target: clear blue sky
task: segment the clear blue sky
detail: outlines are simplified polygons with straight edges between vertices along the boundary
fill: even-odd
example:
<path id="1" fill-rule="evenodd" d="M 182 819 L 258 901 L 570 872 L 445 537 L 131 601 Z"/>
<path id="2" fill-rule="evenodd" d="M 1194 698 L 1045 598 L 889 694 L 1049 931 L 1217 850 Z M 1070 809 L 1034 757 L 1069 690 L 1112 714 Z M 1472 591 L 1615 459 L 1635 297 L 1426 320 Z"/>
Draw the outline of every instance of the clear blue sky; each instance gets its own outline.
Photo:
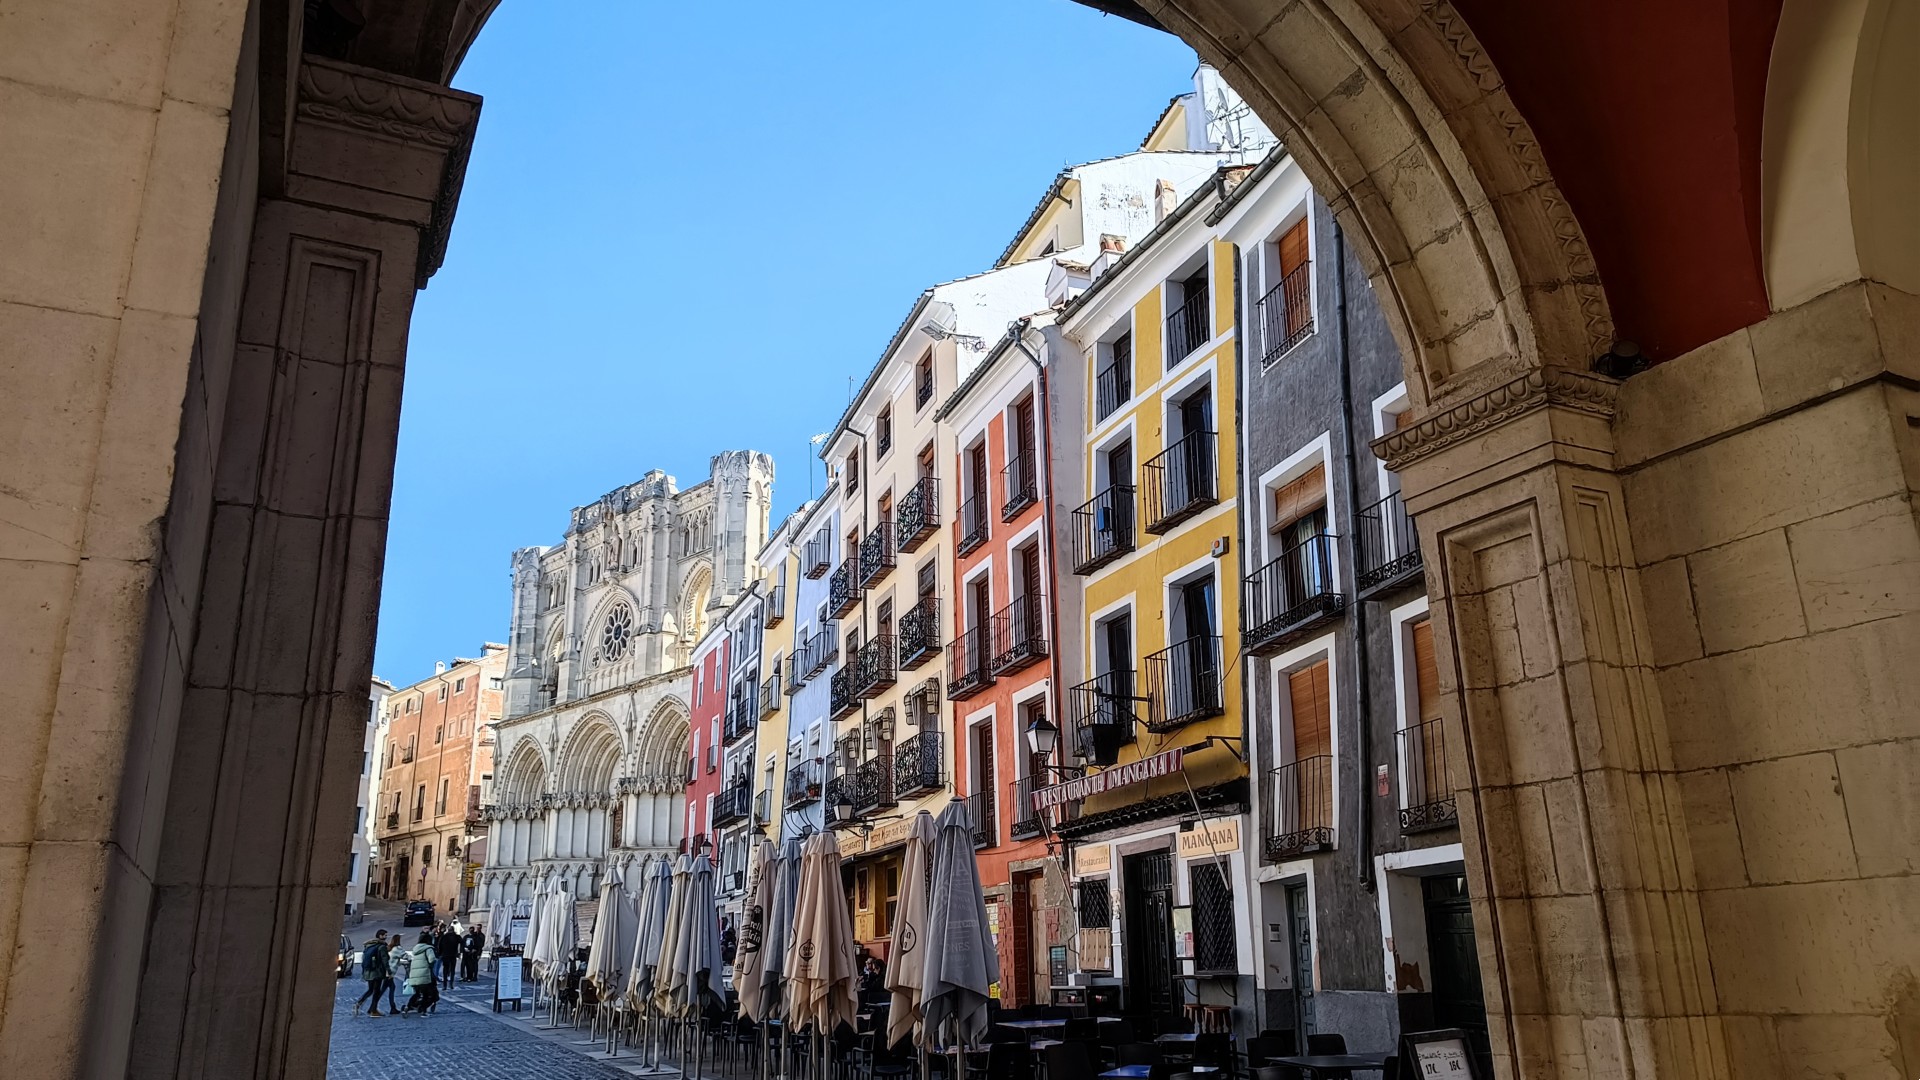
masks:
<path id="1" fill-rule="evenodd" d="M 514 0 L 499 7 L 454 82 L 486 99 L 445 265 L 418 299 L 412 334 L 375 673 L 399 684 L 423 678 L 436 659 L 476 654 L 482 640 L 506 640 L 511 550 L 559 542 L 570 510 L 657 467 L 692 485 L 718 449 L 756 448 L 776 458 L 776 520 L 809 496 L 809 437 L 829 428 L 923 287 L 989 267 L 1062 165 L 1134 150 L 1171 95 L 1187 90 L 1195 57 L 1179 40 L 1062 0 L 855 0 L 818 6 L 759 0 L 718 6 L 618 0 Z"/>

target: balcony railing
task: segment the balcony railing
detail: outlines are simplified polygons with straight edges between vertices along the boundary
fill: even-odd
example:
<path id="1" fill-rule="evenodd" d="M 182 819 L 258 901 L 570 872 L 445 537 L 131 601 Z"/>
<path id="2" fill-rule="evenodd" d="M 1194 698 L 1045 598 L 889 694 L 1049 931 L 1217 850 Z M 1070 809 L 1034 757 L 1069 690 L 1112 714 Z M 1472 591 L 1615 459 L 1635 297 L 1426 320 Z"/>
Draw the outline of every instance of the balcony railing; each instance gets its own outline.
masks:
<path id="1" fill-rule="evenodd" d="M 828 819 L 831 827 L 839 828 L 846 824 L 835 819 L 831 809 L 843 803 L 855 804 L 855 777 L 851 774 L 841 774 L 826 781 L 824 798 L 828 813 Z"/>
<path id="2" fill-rule="evenodd" d="M 763 790 L 756 793 L 754 797 L 754 820 L 757 824 L 764 825 L 772 822 L 772 804 L 773 792 L 769 790 Z"/>
<path id="3" fill-rule="evenodd" d="M 1096 420 L 1104 420 L 1132 397 L 1132 353 L 1128 350 L 1114 356 L 1111 362 L 1100 370 L 1096 377 L 1095 397 L 1096 401 Z"/>
<path id="4" fill-rule="evenodd" d="M 1112 764 L 1120 747 L 1134 739 L 1134 725 L 1148 713 L 1149 701 L 1137 694 L 1135 672 L 1129 668 L 1108 671 L 1070 689 L 1068 697 L 1069 714 L 1074 722 L 1079 754 L 1098 766 Z"/>
<path id="5" fill-rule="evenodd" d="M 894 528 L 892 522 L 882 521 L 874 526 L 861 543 L 860 581 L 862 588 L 868 588 L 882 580 L 893 570 L 896 564 L 896 550 L 894 538 Z"/>
<path id="6" fill-rule="evenodd" d="M 990 529 L 987 510 L 987 497 L 984 492 L 978 492 L 962 503 L 959 508 L 961 532 L 957 545 L 957 554 L 964 555 L 978 548 L 988 538 Z"/>
<path id="7" fill-rule="evenodd" d="M 862 698 L 871 699 L 896 684 L 897 678 L 895 638 L 891 635 L 881 635 L 874 638 L 863 646 L 853 661 L 854 675 L 853 691 Z"/>
<path id="8" fill-rule="evenodd" d="M 1423 567 L 1422 555 L 1413 523 L 1397 491 L 1358 513 L 1356 589 L 1362 599 L 1412 583 L 1420 577 Z"/>
<path id="9" fill-rule="evenodd" d="M 1331 561 L 1332 537 L 1322 532 L 1298 542 L 1250 576 L 1244 583 L 1243 644 L 1249 650 L 1258 650 L 1282 644 L 1288 637 L 1344 610 L 1344 597 L 1338 592 Z"/>
<path id="10" fill-rule="evenodd" d="M 757 708 L 751 708 L 737 698 L 730 701 L 723 728 L 723 743 L 730 745 L 753 730 L 757 715 Z"/>
<path id="11" fill-rule="evenodd" d="M 1448 749 L 1442 720 L 1436 719 L 1402 729 L 1398 734 L 1403 806 L 1399 813 L 1402 832 L 1414 832 L 1454 825 L 1458 819 L 1458 810 L 1448 771 Z"/>
<path id="12" fill-rule="evenodd" d="M 1011 808 L 1010 837 L 1016 840 L 1028 839 L 1041 835 L 1045 830 L 1044 820 L 1040 811 L 1034 809 L 1032 803 L 1032 793 L 1048 783 L 1044 777 L 1031 775 L 1014 781 L 1010 786 L 1012 799 Z"/>
<path id="13" fill-rule="evenodd" d="M 742 780 L 723 788 L 715 798 L 712 822 L 716 827 L 746 819 L 752 809 L 752 793 L 750 784 Z"/>
<path id="14" fill-rule="evenodd" d="M 992 791 L 979 791 L 966 796 L 965 800 L 973 826 L 973 841 L 976 848 L 997 846 L 999 842 L 996 799 L 997 793 Z"/>
<path id="15" fill-rule="evenodd" d="M 802 682 L 815 677 L 839 656 L 839 633 L 837 619 L 826 623 L 817 628 L 815 636 L 808 640 L 804 649 Z"/>
<path id="16" fill-rule="evenodd" d="M 1182 303 L 1166 317 L 1166 367 L 1173 367 L 1207 342 L 1211 335 L 1211 323 L 1209 307 L 1210 290 L 1202 288 L 1189 290 Z"/>
<path id="17" fill-rule="evenodd" d="M 897 796 L 903 798 L 938 790 L 943 787 L 942 732 L 936 728 L 929 728 L 905 740 L 896 747 L 893 754 L 894 776 L 894 789 Z"/>
<path id="18" fill-rule="evenodd" d="M 898 626 L 898 662 L 900 670 L 915 670 L 939 653 L 940 637 L 937 598 L 929 596 L 921 599 L 916 605 L 901 616 Z"/>
<path id="19" fill-rule="evenodd" d="M 991 642 L 986 623 L 982 623 L 956 637 L 948 646 L 950 666 L 947 696 L 954 701 L 964 700 L 981 692 L 994 681 L 990 660 L 991 654 Z"/>
<path id="20" fill-rule="evenodd" d="M 1006 500 L 1002 507 L 1001 514 L 1003 522 L 1010 522 L 1023 511 L 1037 502 L 1038 496 L 1036 460 L 1031 453 L 1015 454 L 1002 471 Z"/>
<path id="21" fill-rule="evenodd" d="M 1309 336 L 1314 328 L 1312 315 L 1310 262 L 1304 262 L 1287 275 L 1258 302 L 1258 319 L 1261 329 L 1262 365 L 1270 364 Z"/>
<path id="22" fill-rule="evenodd" d="M 400 821 L 400 813 L 397 811 L 387 813 L 385 825 L 389 829 L 395 829 L 399 827 Z"/>
<path id="23" fill-rule="evenodd" d="M 1146 674 L 1154 703 L 1147 727 L 1157 732 L 1171 731 L 1195 721 L 1219 715 L 1224 711 L 1221 638 L 1215 636 L 1196 636 L 1146 657 Z"/>
<path id="24" fill-rule="evenodd" d="M 858 570 L 858 553 L 842 561 L 833 573 L 829 585 L 829 611 L 832 617 L 837 619 L 849 613 L 860 602 L 862 595 L 859 585 Z"/>
<path id="25" fill-rule="evenodd" d="M 1048 646 L 1043 597 L 1030 594 L 1014 601 L 991 618 L 992 672 L 997 676 L 1015 672 L 1043 659 L 1048 655 Z"/>
<path id="26" fill-rule="evenodd" d="M 916 389 L 916 409 L 923 408 L 933 397 L 935 385 L 931 371 L 926 371 L 920 376 Z"/>
<path id="27" fill-rule="evenodd" d="M 822 794 L 825 770 L 824 761 L 810 760 L 794 765 L 787 771 L 784 787 L 785 804 L 789 809 L 819 800 Z"/>
<path id="28" fill-rule="evenodd" d="M 787 605 L 787 587 L 783 582 L 773 586 L 764 605 L 765 617 L 764 622 L 766 627 L 774 627 L 785 620 Z"/>
<path id="29" fill-rule="evenodd" d="M 1073 512 L 1071 537 L 1074 572 L 1083 576 L 1134 550 L 1134 487 L 1127 485 L 1116 485 L 1105 489 Z"/>
<path id="30" fill-rule="evenodd" d="M 1197 431 L 1186 436 L 1143 465 L 1145 530 L 1150 533 L 1162 533 L 1218 502 L 1216 435 L 1210 431 Z"/>
<path id="31" fill-rule="evenodd" d="M 782 706 L 782 674 L 776 670 L 759 688 L 759 718 L 764 721 L 778 713 Z"/>
<path id="32" fill-rule="evenodd" d="M 837 720 L 851 714 L 858 710 L 860 699 L 855 692 L 854 670 L 852 666 L 844 664 L 834 671 L 830 683 L 830 718 Z"/>
<path id="33" fill-rule="evenodd" d="M 1266 796 L 1265 855 L 1269 860 L 1278 860 L 1333 847 L 1335 833 L 1332 812 L 1333 758 L 1328 754 L 1298 760 L 1270 771 Z"/>
<path id="34" fill-rule="evenodd" d="M 860 764 L 854 774 L 854 805 L 857 815 L 897 806 L 897 801 L 894 792 L 894 764 L 890 756 L 878 755 Z"/>
<path id="35" fill-rule="evenodd" d="M 911 552 L 917 550 L 925 540 L 937 531 L 939 523 L 937 478 L 925 476 L 903 496 L 896 509 L 894 530 L 898 551 Z"/>
<path id="36" fill-rule="evenodd" d="M 816 580 L 828 573 L 831 568 L 831 538 L 824 530 L 805 543 L 803 548 L 802 571 L 803 575 L 810 580 Z"/>

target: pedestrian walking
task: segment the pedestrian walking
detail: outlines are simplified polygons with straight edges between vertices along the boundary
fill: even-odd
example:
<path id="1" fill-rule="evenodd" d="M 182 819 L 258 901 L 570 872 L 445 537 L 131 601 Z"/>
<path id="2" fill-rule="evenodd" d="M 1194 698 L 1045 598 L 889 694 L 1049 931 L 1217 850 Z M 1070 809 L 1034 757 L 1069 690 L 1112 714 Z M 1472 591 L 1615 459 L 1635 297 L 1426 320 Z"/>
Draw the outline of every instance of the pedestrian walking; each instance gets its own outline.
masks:
<path id="1" fill-rule="evenodd" d="M 462 980 L 468 982 L 477 982 L 480 959 L 485 947 L 486 935 L 476 926 L 471 926 L 462 941 Z"/>
<path id="2" fill-rule="evenodd" d="M 366 992 L 354 1004 L 354 1014 L 358 1015 L 363 1003 L 370 1003 L 367 1015 L 376 1017 L 384 1015 L 378 1010 L 379 997 L 383 989 L 387 987 L 389 969 L 386 930 L 380 930 L 363 947 L 361 958 L 362 975 L 367 984 Z"/>
<path id="3" fill-rule="evenodd" d="M 417 1011 L 424 1017 L 438 999 L 435 964 L 437 959 L 432 932 L 428 930 L 421 933 L 418 943 L 411 950 L 407 979 L 411 994 L 406 1006 L 407 1011 Z"/>
<path id="4" fill-rule="evenodd" d="M 443 924 L 434 942 L 437 955 L 440 985 L 445 988 L 452 988 L 457 972 L 457 965 L 462 947 L 460 936 L 450 924 Z"/>

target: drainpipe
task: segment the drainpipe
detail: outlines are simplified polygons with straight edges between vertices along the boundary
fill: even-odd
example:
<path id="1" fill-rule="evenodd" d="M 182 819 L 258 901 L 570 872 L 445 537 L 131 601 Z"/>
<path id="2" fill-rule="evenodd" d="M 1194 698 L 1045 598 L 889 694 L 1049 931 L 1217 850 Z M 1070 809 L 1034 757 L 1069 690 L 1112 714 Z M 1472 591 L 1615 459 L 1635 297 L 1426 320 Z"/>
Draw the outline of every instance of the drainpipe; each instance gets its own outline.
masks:
<path id="1" fill-rule="evenodd" d="M 1357 873 L 1358 881 L 1371 892 L 1375 887 L 1371 864 L 1373 844 L 1371 771 L 1374 765 L 1371 750 L 1371 697 L 1366 603 L 1356 600 L 1352 607 L 1355 666 L 1358 763 L 1356 786 L 1361 856 Z M 1337 294 L 1337 317 L 1341 394 L 1341 418 L 1345 464 L 1345 490 L 1351 535 L 1358 540 L 1360 510 L 1354 433 L 1344 235 L 1336 221 L 1333 229 Z M 1357 553 L 1357 542 L 1349 548 Z"/>
<path id="2" fill-rule="evenodd" d="M 1051 553 L 1057 551 L 1052 485 L 1054 461 L 1052 457 L 1050 411 L 1051 407 L 1048 371 L 1036 352 L 1027 345 L 1025 335 L 1032 323 L 1032 316 L 1024 316 L 1014 323 L 1014 342 L 1027 357 L 1037 372 L 1039 407 L 1036 411 L 1036 421 L 1040 427 L 1040 446 L 1046 465 L 1048 486 L 1042 504 L 1043 528 L 1047 541 L 1045 550 Z M 1056 594 L 1047 605 L 1048 627 L 1052 642 L 1051 650 L 1052 694 L 1056 702 L 1061 701 L 1063 688 L 1059 686 L 1059 658 L 1060 640 Z M 1016 717 L 1015 744 L 1017 753 L 1025 734 L 1018 730 Z M 1049 577 L 1053 577 L 1057 571 L 1050 558 Z M 1048 586 L 1058 592 L 1051 580 Z"/>

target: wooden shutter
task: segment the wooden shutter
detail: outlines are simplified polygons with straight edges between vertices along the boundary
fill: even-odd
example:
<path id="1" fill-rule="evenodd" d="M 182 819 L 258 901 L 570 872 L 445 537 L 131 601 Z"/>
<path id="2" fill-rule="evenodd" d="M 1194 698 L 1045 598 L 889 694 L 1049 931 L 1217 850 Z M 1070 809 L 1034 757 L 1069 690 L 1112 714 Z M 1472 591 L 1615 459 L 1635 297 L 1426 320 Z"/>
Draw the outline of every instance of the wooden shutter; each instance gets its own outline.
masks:
<path id="1" fill-rule="evenodd" d="M 1274 494 L 1275 508 L 1270 530 L 1277 532 L 1324 505 L 1326 485 L 1324 466 L 1317 464 L 1308 473 L 1276 490 Z"/>
<path id="2" fill-rule="evenodd" d="M 1411 627 L 1417 694 L 1417 715 L 1421 723 L 1439 718 L 1441 698 L 1437 672 L 1437 664 L 1430 620 L 1423 619 Z"/>
<path id="3" fill-rule="evenodd" d="M 1327 660 L 1323 660 L 1289 675 L 1289 686 L 1292 708 L 1295 761 L 1331 753 L 1330 725 L 1331 715 L 1331 700 Z"/>
<path id="4" fill-rule="evenodd" d="M 1283 279 L 1292 271 L 1308 261 L 1308 245 L 1307 224 L 1304 218 L 1281 235 L 1278 242 L 1281 275 Z"/>

